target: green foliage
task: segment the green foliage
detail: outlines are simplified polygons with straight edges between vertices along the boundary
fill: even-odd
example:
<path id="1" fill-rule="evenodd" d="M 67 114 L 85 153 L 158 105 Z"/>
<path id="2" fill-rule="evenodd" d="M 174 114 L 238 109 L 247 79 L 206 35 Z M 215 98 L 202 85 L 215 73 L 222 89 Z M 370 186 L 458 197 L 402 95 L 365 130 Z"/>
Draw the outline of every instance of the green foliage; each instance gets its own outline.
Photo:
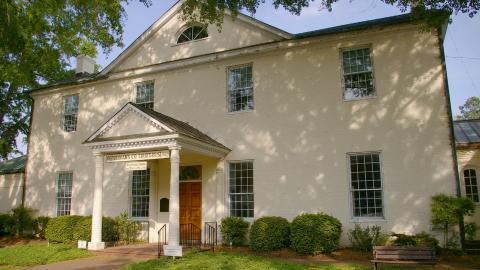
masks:
<path id="1" fill-rule="evenodd" d="M 45 239 L 45 232 L 48 222 L 50 219 L 50 217 L 46 216 L 38 216 L 34 221 L 34 234 L 38 237 L 44 239 Z"/>
<path id="2" fill-rule="evenodd" d="M 381 232 L 381 227 L 376 225 L 372 226 L 367 226 L 363 229 L 359 224 L 355 224 L 355 228 L 348 232 L 348 237 L 354 249 L 366 252 L 369 252 L 373 250 L 373 246 L 381 246 L 385 244 L 387 240 L 387 236 Z"/>
<path id="3" fill-rule="evenodd" d="M 39 265 L 80 258 L 91 256 L 94 254 L 91 252 L 73 247 L 69 245 L 61 244 L 51 244 L 47 246 L 46 244 L 30 244 L 26 245 L 19 245 L 2 248 L 0 250 L 0 269 L 2 265 L 18 266 L 22 267 L 17 269 L 22 269 L 27 266 Z"/>
<path id="4" fill-rule="evenodd" d="M 290 225 L 288 220 L 282 217 L 272 217 L 262 217 L 256 220 L 252 225 L 250 231 L 250 246 L 253 250 L 258 251 L 268 251 L 277 250 L 281 248 L 289 246 L 290 229 Z"/>
<path id="5" fill-rule="evenodd" d="M 9 214 L 0 214 L 0 236 L 11 235 L 13 231 L 14 221 L 11 215 Z"/>
<path id="6" fill-rule="evenodd" d="M 433 248 L 438 251 L 439 249 L 439 241 L 432 235 L 425 232 L 420 232 L 422 233 L 417 234 L 414 236 L 415 240 L 417 246 L 424 246 Z"/>
<path id="7" fill-rule="evenodd" d="M 128 243 L 132 243 L 136 240 L 139 233 L 141 229 L 141 225 L 136 221 L 130 220 L 128 217 L 128 212 L 124 212 L 119 215 L 119 216 L 115 217 L 115 229 L 117 233 L 118 240 L 124 242 Z"/>
<path id="8" fill-rule="evenodd" d="M 78 222 L 79 223 L 85 218 L 81 216 L 61 216 L 59 217 L 52 218 L 48 221 L 45 233 L 45 237 L 50 241 L 54 242 L 69 243 L 73 241 L 73 234 Z"/>
<path id="9" fill-rule="evenodd" d="M 17 236 L 23 236 L 25 231 L 32 231 L 33 227 L 33 209 L 20 206 L 11 210 L 11 214 L 13 222 L 12 232 Z"/>
<path id="10" fill-rule="evenodd" d="M 292 221 L 290 238 L 291 242 L 291 248 L 299 253 L 306 254 L 329 253 L 335 249 L 338 245 L 342 231 L 342 226 L 339 220 L 326 214 L 321 213 L 317 214 L 303 214 L 298 216 Z"/>
<path id="11" fill-rule="evenodd" d="M 75 241 L 81 240 L 90 241 L 91 237 L 92 221 L 92 216 L 84 217 L 83 216 L 82 220 L 77 223 L 74 229 L 72 241 L 77 242 Z M 119 239 L 116 223 L 114 219 L 109 217 L 102 217 L 102 241 L 107 242 L 113 242 L 118 241 L 118 237 Z"/>
<path id="12" fill-rule="evenodd" d="M 71 76 L 69 59 L 81 53 L 86 53 L 92 56 L 96 51 L 95 47 L 101 47 L 104 52 L 109 52 L 114 45 L 122 46 L 123 21 L 126 16 L 124 8 L 131 0 L 89 1 L 72 1 L 38 0 L 25 1 L 3 0 L 0 4 L 0 138 L 0 158 L 6 159 L 10 153 L 19 152 L 16 143 L 16 137 L 20 134 L 27 135 L 31 102 L 27 90 L 38 87 L 42 83 L 51 83 Z M 138 0 L 147 6 L 151 5 L 151 0 Z"/>
<path id="13" fill-rule="evenodd" d="M 240 246 L 246 244 L 246 235 L 250 224 L 239 217 L 226 217 L 221 220 L 221 225 L 220 229 L 223 241 L 223 243 L 227 245 Z"/>
<path id="14" fill-rule="evenodd" d="M 476 236 L 477 228 L 476 223 L 472 222 L 470 222 L 465 224 L 465 231 L 466 239 L 469 240 L 474 240 Z"/>
<path id="15" fill-rule="evenodd" d="M 391 235 L 395 238 L 394 239 L 391 245 L 398 246 L 416 246 L 417 244 L 417 240 L 416 242 L 415 236 L 403 234 L 399 234 L 395 233 Z"/>
<path id="16" fill-rule="evenodd" d="M 480 117 L 480 98 L 476 96 L 474 96 L 467 99 L 464 105 L 460 106 L 459 107 L 460 113 L 462 114 L 455 117 L 459 120 L 470 119 L 479 119 Z"/>

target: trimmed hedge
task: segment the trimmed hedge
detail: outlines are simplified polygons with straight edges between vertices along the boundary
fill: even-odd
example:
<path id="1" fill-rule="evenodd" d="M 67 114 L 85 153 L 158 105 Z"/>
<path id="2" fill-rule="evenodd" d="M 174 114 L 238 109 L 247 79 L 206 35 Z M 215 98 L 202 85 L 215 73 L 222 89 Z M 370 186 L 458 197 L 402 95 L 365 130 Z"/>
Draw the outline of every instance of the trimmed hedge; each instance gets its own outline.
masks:
<path id="1" fill-rule="evenodd" d="M 287 219 L 282 217 L 268 216 L 266 217 L 262 217 L 256 220 L 252 225 L 250 231 L 250 246 L 253 250 L 258 251 L 271 251 L 280 249 L 289 245 L 290 229 L 290 225 Z"/>
<path id="2" fill-rule="evenodd" d="M 14 220 L 12 216 L 8 214 L 0 214 L 0 236 L 9 235 L 11 235 L 13 231 L 14 224 Z"/>
<path id="3" fill-rule="evenodd" d="M 221 227 L 220 229 L 223 241 L 223 243 L 227 245 L 240 246 L 246 244 L 246 235 L 250 224 L 239 217 L 226 217 L 221 220 Z"/>
<path id="4" fill-rule="evenodd" d="M 75 241 L 81 240 L 90 241 L 91 237 L 92 219 L 89 215 L 89 217 L 84 217 L 75 227 L 75 232 L 74 230 L 72 241 L 77 242 Z M 118 241 L 119 237 L 118 238 L 118 233 L 116 229 L 116 225 L 115 220 L 109 217 L 102 217 L 102 241 L 107 242 L 113 242 Z"/>
<path id="5" fill-rule="evenodd" d="M 78 223 L 85 218 L 81 216 L 61 216 L 59 217 L 51 218 L 48 222 L 45 230 L 45 234 L 46 238 L 50 241 L 57 242 L 70 243 L 73 239 L 73 235 L 75 228 Z"/>
<path id="6" fill-rule="evenodd" d="M 303 214 L 298 216 L 292 221 L 290 237 L 292 249 L 299 253 L 308 254 L 329 253 L 335 249 L 338 245 L 342 231 L 342 225 L 338 219 L 323 213 L 317 214 Z"/>

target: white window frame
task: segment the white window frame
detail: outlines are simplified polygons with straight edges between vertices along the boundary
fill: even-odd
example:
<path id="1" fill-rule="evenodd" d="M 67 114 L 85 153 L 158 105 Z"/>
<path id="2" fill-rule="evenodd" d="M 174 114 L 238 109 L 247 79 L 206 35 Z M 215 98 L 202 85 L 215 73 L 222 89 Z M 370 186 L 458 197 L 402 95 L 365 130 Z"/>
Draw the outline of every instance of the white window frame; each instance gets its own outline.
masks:
<path id="1" fill-rule="evenodd" d="M 55 193 L 55 214 L 56 216 L 60 216 L 71 215 L 72 198 L 73 192 L 73 171 L 58 171 L 57 173 L 56 171 L 55 188 L 56 186 Z M 59 185 L 60 175 L 63 174 L 69 174 L 70 176 L 70 195 L 68 198 L 67 196 L 59 197 Z M 69 207 L 68 211 L 65 210 L 65 207 L 61 207 L 64 209 L 60 210 L 59 199 L 68 200 L 69 200 Z M 63 214 L 59 215 L 59 211 L 65 212 Z M 67 212 L 69 213 L 65 214 Z"/>
<path id="2" fill-rule="evenodd" d="M 473 166 L 467 166 L 462 169 L 462 173 L 461 177 L 463 181 L 463 185 L 465 197 L 468 198 L 469 198 L 467 195 L 466 188 L 467 186 L 465 180 L 465 174 L 464 174 L 466 170 L 474 170 L 475 172 L 476 179 L 477 183 L 476 185 L 477 189 L 477 196 L 479 197 L 479 201 L 474 201 L 472 198 L 472 201 L 476 204 L 480 204 L 480 193 L 479 176 L 480 170 L 477 168 Z"/>
<path id="3" fill-rule="evenodd" d="M 230 114 L 242 113 L 255 111 L 255 93 L 254 72 L 254 67 L 253 63 L 247 63 L 243 64 L 231 66 L 226 67 L 226 98 L 227 112 Z M 251 69 L 251 87 L 252 108 L 250 109 L 238 110 L 232 110 L 230 100 L 230 80 L 229 82 L 230 75 L 230 71 L 237 69 L 244 68 L 246 67 L 250 67 Z"/>
<path id="4" fill-rule="evenodd" d="M 183 27 L 182 27 L 180 31 L 178 31 L 174 42 L 174 45 L 181 45 L 190 43 L 203 40 L 208 39 L 210 36 L 208 32 L 208 27 L 198 24 L 189 24 Z M 184 32 L 193 27 L 197 27 L 204 28 L 202 29 L 206 32 L 207 36 L 202 38 L 193 39 L 179 43 L 178 41 L 181 36 L 182 36 Z"/>
<path id="5" fill-rule="evenodd" d="M 251 194 L 253 197 L 253 216 L 249 217 L 240 217 L 249 222 L 252 222 L 255 218 L 255 164 L 254 160 L 250 159 L 246 159 L 244 160 L 231 160 L 226 162 L 228 166 L 227 167 L 226 173 L 227 179 L 227 191 L 226 189 L 227 194 L 228 216 L 233 216 L 231 210 L 232 212 L 232 204 L 231 195 L 234 194 Z M 252 193 L 231 193 L 230 190 L 230 164 L 238 163 L 242 163 L 245 162 L 250 162 L 252 165 Z"/>
<path id="6" fill-rule="evenodd" d="M 348 179 L 349 200 L 351 220 L 354 222 L 371 221 L 386 221 L 386 209 L 385 196 L 384 177 L 384 173 L 383 156 L 382 151 L 362 151 L 360 152 L 346 152 L 346 160 Z M 379 156 L 380 172 L 380 188 L 366 189 L 361 189 L 366 191 L 369 190 L 381 190 L 382 194 L 381 198 L 382 202 L 382 216 L 355 216 L 355 207 L 354 196 L 353 192 L 356 191 L 352 187 L 352 185 L 350 157 L 356 155 L 367 155 L 369 154 L 376 154 Z"/>
<path id="7" fill-rule="evenodd" d="M 147 185 L 149 190 L 148 195 L 137 196 L 140 197 L 148 197 L 147 206 L 148 204 L 148 216 L 136 217 L 133 216 L 133 188 L 132 190 L 133 182 L 133 171 L 129 171 L 129 179 L 128 184 L 129 182 L 128 194 L 129 198 L 128 203 L 128 214 L 130 219 L 139 221 L 143 221 L 148 220 L 151 214 L 152 209 L 150 207 L 150 202 L 152 194 L 152 171 L 150 167 L 147 167 L 147 171 L 148 175 L 148 185 Z"/>
<path id="8" fill-rule="evenodd" d="M 62 101 L 63 101 L 63 105 L 62 122 L 61 120 L 62 126 L 62 130 L 65 132 L 69 133 L 74 132 L 77 130 L 78 122 L 78 110 L 80 101 L 79 96 L 79 94 L 74 94 L 70 95 L 64 95 Z M 66 109 L 67 99 L 72 98 L 72 97 L 76 97 L 77 101 L 76 107 L 74 113 L 67 113 Z M 65 125 L 66 125 L 65 117 L 70 116 L 74 117 L 75 124 L 73 125 L 73 129 L 71 130 L 67 130 Z"/>
<path id="9" fill-rule="evenodd" d="M 146 104 L 151 104 L 151 109 L 149 106 L 148 108 L 152 110 L 154 110 L 155 102 L 155 81 L 153 80 L 147 80 L 149 81 L 144 81 L 136 83 L 135 84 L 135 88 L 134 95 L 133 100 L 134 98 L 134 103 L 143 107 L 146 107 Z M 152 88 L 151 101 L 146 101 L 138 102 L 138 87 L 143 86 L 141 85 L 146 85 L 148 84 L 152 84 Z"/>
<path id="10" fill-rule="evenodd" d="M 364 100 L 373 99 L 377 98 L 377 90 L 375 76 L 375 66 L 374 61 L 373 48 L 372 44 L 364 44 L 366 45 L 361 45 L 348 47 L 344 47 L 340 48 L 339 53 L 341 81 L 342 85 L 342 97 L 343 101 L 347 102 L 351 101 Z M 363 49 L 367 49 L 367 47 L 370 51 L 370 60 L 372 68 L 372 78 L 373 90 L 373 94 L 369 96 L 346 99 L 345 95 L 346 87 L 345 76 L 353 74 L 354 73 L 345 74 L 345 68 L 343 62 L 343 53 L 349 51 L 359 50 Z"/>

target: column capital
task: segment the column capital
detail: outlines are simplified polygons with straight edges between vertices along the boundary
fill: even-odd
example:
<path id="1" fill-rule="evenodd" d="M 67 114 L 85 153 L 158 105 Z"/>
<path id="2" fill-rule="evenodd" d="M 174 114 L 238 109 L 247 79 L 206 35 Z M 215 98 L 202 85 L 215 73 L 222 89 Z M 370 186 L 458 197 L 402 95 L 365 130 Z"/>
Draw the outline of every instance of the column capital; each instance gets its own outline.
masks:
<path id="1" fill-rule="evenodd" d="M 97 156 L 95 157 L 99 156 L 103 156 L 104 154 L 102 152 L 98 151 L 93 151 L 94 156 Z"/>
<path id="2" fill-rule="evenodd" d="M 181 150 L 182 147 L 178 145 L 174 145 L 176 146 L 169 146 L 168 149 L 171 150 Z"/>

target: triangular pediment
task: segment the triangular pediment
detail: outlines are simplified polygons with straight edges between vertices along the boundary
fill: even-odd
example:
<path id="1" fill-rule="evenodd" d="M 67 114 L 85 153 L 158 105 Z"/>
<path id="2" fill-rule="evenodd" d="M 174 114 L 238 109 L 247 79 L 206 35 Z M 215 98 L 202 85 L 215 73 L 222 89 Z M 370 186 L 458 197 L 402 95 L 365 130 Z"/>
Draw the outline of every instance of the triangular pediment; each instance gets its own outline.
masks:
<path id="1" fill-rule="evenodd" d="M 207 27 L 208 37 L 201 40 L 177 44 L 177 40 L 183 30 L 188 27 L 188 23 L 182 20 L 180 16 L 183 1 L 179 1 L 140 36 L 116 59 L 100 73 L 103 74 L 133 69 L 177 60 L 185 59 L 196 56 L 219 52 L 286 39 L 290 38 L 291 34 L 264 23 L 248 16 L 240 14 L 234 19 L 229 15 L 228 10 L 226 15 L 220 32 L 216 25 L 211 25 Z"/>
<path id="2" fill-rule="evenodd" d="M 171 133 L 173 130 L 159 121 L 136 107 L 135 105 L 128 103 L 110 119 L 104 124 L 93 134 L 88 138 L 86 142 L 103 141 L 111 139 L 128 138 L 163 135 Z"/>

